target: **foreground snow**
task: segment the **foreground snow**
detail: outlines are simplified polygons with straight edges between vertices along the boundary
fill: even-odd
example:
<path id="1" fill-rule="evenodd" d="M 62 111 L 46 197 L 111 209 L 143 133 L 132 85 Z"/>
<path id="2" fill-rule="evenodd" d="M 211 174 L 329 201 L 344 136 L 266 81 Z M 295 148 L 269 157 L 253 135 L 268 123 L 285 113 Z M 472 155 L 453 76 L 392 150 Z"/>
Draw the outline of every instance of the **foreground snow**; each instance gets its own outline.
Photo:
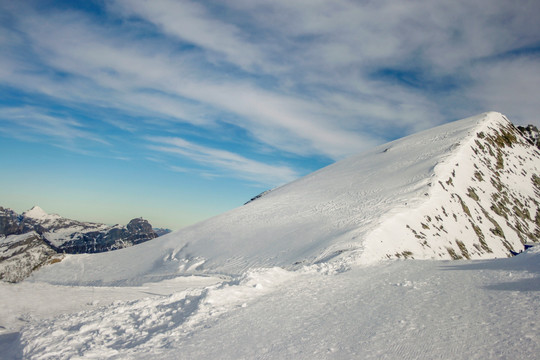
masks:
<path id="1" fill-rule="evenodd" d="M 253 270 L 238 278 L 224 279 L 190 277 L 136 287 L 62 287 L 38 283 L 1 285 L 2 303 L 2 326 L 15 328 L 25 321 L 19 335 L 5 334 L 0 337 L 0 353 L 9 358 L 52 359 L 82 358 L 143 359 L 275 358 L 316 359 L 330 358 L 457 359 L 483 359 L 490 358 L 535 359 L 540 351 L 540 246 L 513 258 L 478 261 L 390 261 L 368 266 L 354 266 L 346 272 L 321 272 L 314 266 L 294 273 L 278 268 Z M 74 312 L 77 304 L 86 311 Z"/>

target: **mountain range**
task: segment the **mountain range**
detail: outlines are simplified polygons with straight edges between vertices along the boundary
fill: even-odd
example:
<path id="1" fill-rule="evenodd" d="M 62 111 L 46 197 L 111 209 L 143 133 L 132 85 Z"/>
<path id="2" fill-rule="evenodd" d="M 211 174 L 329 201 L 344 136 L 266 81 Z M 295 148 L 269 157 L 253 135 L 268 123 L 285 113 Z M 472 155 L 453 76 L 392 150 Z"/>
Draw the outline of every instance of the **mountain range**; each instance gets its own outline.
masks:
<path id="1" fill-rule="evenodd" d="M 126 226 L 116 225 L 112 226 L 101 224 L 67 219 L 55 214 L 49 214 L 39 207 L 36 206 L 20 215 L 13 210 L 0 207 L 0 279 L 12 282 L 19 281 L 44 264 L 50 264 L 61 261 L 65 254 L 78 254 L 95 253 L 115 250 L 138 244 L 155 238 L 159 235 L 153 229 L 149 222 L 141 218 L 132 219 Z"/>

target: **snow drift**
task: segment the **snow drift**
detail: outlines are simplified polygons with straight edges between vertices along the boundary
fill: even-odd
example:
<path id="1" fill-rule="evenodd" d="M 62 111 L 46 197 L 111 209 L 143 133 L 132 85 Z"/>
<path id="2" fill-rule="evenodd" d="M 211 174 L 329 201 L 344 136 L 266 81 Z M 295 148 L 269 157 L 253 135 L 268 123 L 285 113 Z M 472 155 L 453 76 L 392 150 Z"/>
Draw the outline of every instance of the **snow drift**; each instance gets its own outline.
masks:
<path id="1" fill-rule="evenodd" d="M 524 248 L 522 243 L 538 240 L 540 217 L 538 209 L 540 154 L 502 114 L 490 112 L 437 127 L 378 147 L 334 164 L 272 191 L 246 205 L 205 221 L 137 246 L 113 252 L 93 255 L 70 255 L 60 263 L 42 269 L 33 275 L 34 280 L 68 284 L 88 284 L 141 283 L 184 274 L 241 274 L 251 268 L 280 266 L 288 269 L 309 266 L 338 270 L 354 263 L 366 263 L 388 258 L 444 259 L 505 257 Z"/>

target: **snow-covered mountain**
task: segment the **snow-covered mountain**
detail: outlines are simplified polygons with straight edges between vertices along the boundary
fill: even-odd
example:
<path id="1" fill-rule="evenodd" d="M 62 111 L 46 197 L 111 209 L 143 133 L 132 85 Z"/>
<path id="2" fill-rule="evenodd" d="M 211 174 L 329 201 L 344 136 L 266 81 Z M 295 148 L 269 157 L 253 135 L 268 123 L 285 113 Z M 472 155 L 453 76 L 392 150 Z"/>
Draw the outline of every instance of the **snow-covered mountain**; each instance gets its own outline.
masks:
<path id="1" fill-rule="evenodd" d="M 42 265 L 60 261 L 63 257 L 57 254 L 72 254 L 93 253 L 109 251 L 127 247 L 153 239 L 158 236 L 147 221 L 141 218 L 133 219 L 125 226 L 117 225 L 111 226 L 103 224 L 78 221 L 64 218 L 56 214 L 49 214 L 39 207 L 34 207 L 20 215 L 11 210 L 0 207 L 0 279 L 12 282 L 20 281 Z"/>
<path id="2" fill-rule="evenodd" d="M 508 255 L 523 249 L 523 242 L 538 241 L 538 175 L 540 152 L 500 114 L 488 113 L 446 125 L 396 141 L 335 164 L 282 187 L 262 194 L 241 207 L 196 225 L 132 247 L 99 254 L 67 255 L 62 262 L 40 268 L 30 279 L 17 284 L 0 283 L 0 359 L 70 359 L 74 358 L 141 359 L 241 359 L 342 359 L 534 359 L 540 351 L 538 331 L 540 277 L 540 245 L 508 259 Z M 35 249 L 41 245 L 35 231 L 13 241 Z M 0 218 L 0 228 L 13 228 L 12 213 Z M 35 209 L 34 218 L 50 218 Z M 415 261 L 411 259 L 448 259 L 444 261 Z M 205 276 L 181 276 L 192 273 Z M 496 257 L 485 261 L 468 261 Z"/>
<path id="3" fill-rule="evenodd" d="M 384 145 L 334 164 L 265 194 L 234 210 L 138 246 L 98 255 L 70 256 L 60 263 L 43 268 L 33 276 L 35 280 L 72 284 L 140 283 L 152 279 L 161 279 L 183 274 L 241 274 L 251 268 L 279 266 L 290 270 L 308 266 L 326 270 L 341 270 L 354 263 L 367 263 L 390 258 L 445 259 L 506 257 L 523 249 L 526 241 L 538 241 L 540 221 L 539 201 L 540 193 L 540 153 L 502 114 L 490 112 L 437 127 Z"/>

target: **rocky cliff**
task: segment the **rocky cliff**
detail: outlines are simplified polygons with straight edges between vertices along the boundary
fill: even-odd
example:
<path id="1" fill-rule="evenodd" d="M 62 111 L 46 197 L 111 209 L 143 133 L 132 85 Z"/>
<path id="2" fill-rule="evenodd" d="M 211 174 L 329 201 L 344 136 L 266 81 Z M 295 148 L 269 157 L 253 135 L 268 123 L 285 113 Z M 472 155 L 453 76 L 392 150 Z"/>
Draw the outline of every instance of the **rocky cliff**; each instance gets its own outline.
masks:
<path id="1" fill-rule="evenodd" d="M 132 219 L 126 226 L 116 225 L 112 226 L 101 224 L 67 219 L 55 214 L 48 214 L 37 206 L 20 215 L 10 209 L 0 207 L 0 280 L 14 282 L 19 281 L 26 277 L 34 270 L 47 263 L 60 261 L 62 258 L 61 254 L 75 254 L 104 252 L 132 246 L 152 239 L 158 236 L 148 221 L 141 218 Z"/>

